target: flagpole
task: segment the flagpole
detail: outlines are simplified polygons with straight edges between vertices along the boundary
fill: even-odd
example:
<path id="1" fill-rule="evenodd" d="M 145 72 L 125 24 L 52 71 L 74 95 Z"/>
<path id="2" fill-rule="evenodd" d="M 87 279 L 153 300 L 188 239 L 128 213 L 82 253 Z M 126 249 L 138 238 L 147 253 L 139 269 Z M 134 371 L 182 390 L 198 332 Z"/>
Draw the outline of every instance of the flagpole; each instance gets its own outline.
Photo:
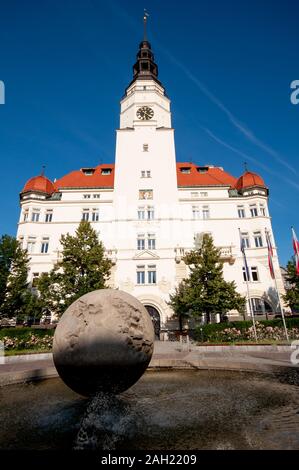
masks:
<path id="1" fill-rule="evenodd" d="M 257 342 L 257 335 L 255 321 L 254 313 L 252 307 L 251 300 L 250 302 L 249 283 L 249 278 L 248 280 L 249 275 L 249 271 L 250 270 L 246 269 L 247 263 L 246 261 L 244 268 L 245 266 L 245 275 L 247 291 L 247 295 L 249 308 L 249 312 L 251 316 L 253 325 L 255 339 Z M 239 229 L 239 233 L 241 245 L 242 247 L 242 241 L 240 227 Z M 245 247 L 243 247 L 243 260 L 244 262 L 245 254 Z"/>
<path id="2" fill-rule="evenodd" d="M 275 288 L 277 293 L 278 301 L 282 317 L 283 324 L 286 338 L 289 343 L 289 338 L 285 320 L 285 318 L 283 310 L 280 296 L 278 288 L 277 281 L 275 273 L 275 271 L 272 259 L 272 252 L 271 254 L 271 260 L 273 269 L 273 277 L 275 285 Z M 269 233 L 267 229 L 265 227 L 266 239 L 267 240 L 269 241 L 267 243 L 268 247 L 268 251 L 269 249 L 269 243 L 271 244 L 270 238 L 269 237 Z M 272 244 L 271 247 L 272 249 Z"/>

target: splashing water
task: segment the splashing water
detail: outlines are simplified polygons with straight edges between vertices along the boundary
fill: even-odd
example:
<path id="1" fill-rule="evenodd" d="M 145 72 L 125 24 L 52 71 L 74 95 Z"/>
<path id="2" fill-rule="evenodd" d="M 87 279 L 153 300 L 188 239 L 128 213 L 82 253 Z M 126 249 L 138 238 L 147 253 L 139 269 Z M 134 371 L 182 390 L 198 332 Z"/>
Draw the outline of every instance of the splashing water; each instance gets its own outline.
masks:
<path id="1" fill-rule="evenodd" d="M 134 424 L 135 420 L 134 415 L 131 410 L 131 406 L 122 399 L 110 394 L 99 392 L 91 400 L 82 419 L 79 431 L 76 438 L 74 448 L 77 450 L 93 450 L 97 449 L 108 450 L 114 450 L 118 442 L 126 438 L 131 438 L 134 433 Z"/>

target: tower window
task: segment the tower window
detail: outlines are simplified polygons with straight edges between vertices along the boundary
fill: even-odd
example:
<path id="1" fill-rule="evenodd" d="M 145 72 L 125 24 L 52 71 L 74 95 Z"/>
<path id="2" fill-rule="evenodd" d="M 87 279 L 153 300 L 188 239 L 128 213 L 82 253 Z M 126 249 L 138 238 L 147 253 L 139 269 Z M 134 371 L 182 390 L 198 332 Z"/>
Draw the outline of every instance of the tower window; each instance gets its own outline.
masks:
<path id="1" fill-rule="evenodd" d="M 245 211 L 244 206 L 238 206 L 237 211 L 238 209 L 238 217 L 241 218 L 245 218 Z"/>
<path id="2" fill-rule="evenodd" d="M 30 209 L 25 209 L 23 213 L 23 221 L 26 222 L 28 220 L 29 210 Z"/>
<path id="3" fill-rule="evenodd" d="M 148 152 L 149 148 L 149 145 L 147 144 L 143 144 L 143 150 L 144 152 Z"/>
<path id="4" fill-rule="evenodd" d="M 53 210 L 47 210 L 46 213 L 45 218 L 45 222 L 48 223 L 52 222 L 53 214 Z"/>
<path id="5" fill-rule="evenodd" d="M 200 211 L 198 206 L 192 206 L 192 218 L 195 219 L 199 219 L 200 217 Z"/>
<path id="6" fill-rule="evenodd" d="M 257 207 L 254 203 L 254 205 L 250 205 L 250 212 L 252 217 L 256 217 L 258 216 L 258 212 Z"/>
<path id="7" fill-rule="evenodd" d="M 203 206 L 203 212 L 202 210 L 203 219 L 205 220 L 210 218 L 210 215 L 209 206 Z"/>
<path id="8" fill-rule="evenodd" d="M 33 222 L 37 222 L 39 221 L 40 213 L 39 209 L 33 209 L 32 215 L 31 217 L 31 221 Z"/>

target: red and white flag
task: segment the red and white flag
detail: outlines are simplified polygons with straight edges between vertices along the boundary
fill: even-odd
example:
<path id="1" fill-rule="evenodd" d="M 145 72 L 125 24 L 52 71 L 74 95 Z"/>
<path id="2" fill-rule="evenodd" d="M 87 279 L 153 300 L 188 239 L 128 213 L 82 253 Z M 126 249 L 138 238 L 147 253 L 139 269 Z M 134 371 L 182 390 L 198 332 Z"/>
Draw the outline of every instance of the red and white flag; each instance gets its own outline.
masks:
<path id="1" fill-rule="evenodd" d="M 299 275 L 299 243 L 296 236 L 294 229 L 292 228 L 293 245 L 295 256 L 296 270 L 296 274 Z"/>
<path id="2" fill-rule="evenodd" d="M 270 273 L 273 280 L 275 277 L 273 262 L 273 250 L 270 238 L 269 233 L 266 229 L 265 231 L 266 239 L 268 250 L 268 262 Z"/>

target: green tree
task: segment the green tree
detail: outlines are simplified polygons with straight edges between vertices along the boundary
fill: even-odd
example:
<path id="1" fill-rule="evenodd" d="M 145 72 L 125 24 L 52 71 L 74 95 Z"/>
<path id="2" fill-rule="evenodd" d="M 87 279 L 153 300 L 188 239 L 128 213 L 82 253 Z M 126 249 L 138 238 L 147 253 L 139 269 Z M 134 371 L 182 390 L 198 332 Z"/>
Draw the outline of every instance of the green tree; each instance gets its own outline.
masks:
<path id="1" fill-rule="evenodd" d="M 287 273 L 285 278 L 290 287 L 286 287 L 286 293 L 283 297 L 286 304 L 290 307 L 292 311 L 299 311 L 299 276 L 296 272 L 296 267 L 295 258 L 293 257 L 288 263 L 286 269 Z"/>
<path id="2" fill-rule="evenodd" d="M 6 293 L 6 289 L 8 274 L 9 276 L 11 266 L 18 244 L 17 240 L 15 238 L 8 235 L 3 235 L 0 239 L 0 308 L 3 303 Z"/>
<path id="3" fill-rule="evenodd" d="M 44 273 L 40 278 L 38 284 L 38 289 L 40 296 L 45 311 L 53 312 L 60 316 L 71 303 L 81 296 L 91 291 L 104 288 L 106 281 L 109 277 L 111 268 L 113 263 L 105 257 L 104 247 L 96 232 L 88 221 L 82 221 L 76 231 L 74 236 L 68 234 L 61 237 L 60 242 L 62 246 L 61 259 L 56 264 L 50 273 Z"/>
<path id="4" fill-rule="evenodd" d="M 190 273 L 189 277 L 183 280 L 176 289 L 174 294 L 170 295 L 170 300 L 169 304 L 173 309 L 180 322 L 181 327 L 183 318 L 191 315 L 195 318 L 199 318 L 205 313 L 208 323 L 211 319 L 213 314 L 218 313 L 222 315 L 233 309 L 243 311 L 245 307 L 245 298 L 240 295 L 236 290 L 234 282 L 228 282 L 223 279 L 223 264 L 220 258 L 220 250 L 214 246 L 212 236 L 204 234 L 201 246 L 190 252 L 184 258 L 184 262 L 190 267 Z"/>
<path id="5" fill-rule="evenodd" d="M 25 313 L 27 303 L 31 294 L 31 292 L 28 286 L 28 268 L 29 260 L 27 251 L 23 249 L 17 240 L 13 256 L 12 257 L 10 263 L 9 273 L 6 280 L 5 291 L 4 297 L 0 308 L 1 316 L 10 318 L 15 317 L 22 317 Z"/>

